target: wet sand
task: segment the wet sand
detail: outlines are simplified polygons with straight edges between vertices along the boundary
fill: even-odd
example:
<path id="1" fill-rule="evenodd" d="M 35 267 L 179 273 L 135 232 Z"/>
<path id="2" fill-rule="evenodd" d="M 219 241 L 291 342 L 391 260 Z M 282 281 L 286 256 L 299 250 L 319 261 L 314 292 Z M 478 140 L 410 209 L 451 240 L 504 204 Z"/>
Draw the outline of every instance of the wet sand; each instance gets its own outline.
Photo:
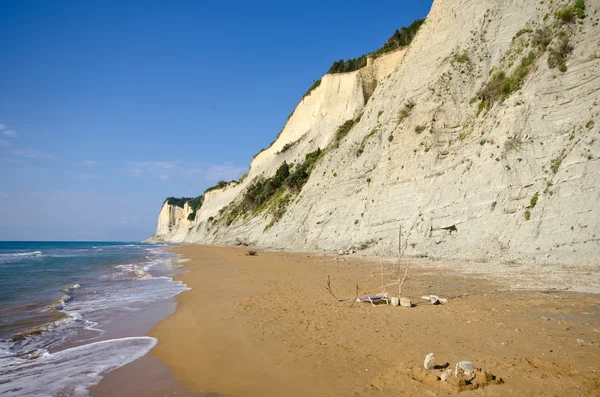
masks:
<path id="1" fill-rule="evenodd" d="M 150 353 L 143 357 L 108 373 L 104 374 L 100 383 L 89 390 L 92 397 L 163 397 L 174 396 L 197 397 L 210 397 L 206 394 L 195 391 L 178 381 L 171 370 L 157 358 Z M 105 328 L 101 339 L 108 339 L 146 335 L 153 326 L 166 317 L 174 312 L 176 307 L 176 297 L 164 301 L 156 302 L 151 307 L 146 307 L 142 310 L 129 313 L 126 319 L 122 321 L 115 321 Z M 86 344 L 85 339 L 76 343 L 60 347 L 65 348 Z"/>
<path id="2" fill-rule="evenodd" d="M 193 289 L 179 294 L 177 311 L 156 325 L 149 333 L 160 341 L 151 353 L 170 368 L 178 379 L 193 390 L 237 397 L 270 396 L 390 396 L 452 395 L 463 390 L 462 395 L 566 395 L 581 396 L 600 395 L 600 300 L 598 295 L 566 292 L 511 290 L 506 280 L 459 274 L 443 267 L 443 262 L 426 265 L 413 263 L 403 289 L 403 296 L 411 298 L 415 307 L 372 306 L 368 303 L 350 305 L 337 303 L 325 288 L 328 275 L 332 278 L 333 290 L 338 297 L 354 297 L 357 283 L 361 292 L 381 286 L 379 263 L 344 257 L 329 257 L 316 254 L 259 252 L 258 256 L 245 256 L 245 248 L 182 246 L 174 250 L 191 260 L 184 265 L 190 272 L 177 277 Z M 459 360 L 468 360 L 497 377 L 495 382 L 486 382 L 484 372 L 477 372 L 478 391 L 470 391 L 454 382 L 444 383 L 437 380 L 441 368 L 428 372 L 422 369 L 425 355 L 434 351 L 437 365 L 449 363 L 451 369 Z M 427 293 L 450 298 L 447 304 L 434 306 L 419 298 Z"/>

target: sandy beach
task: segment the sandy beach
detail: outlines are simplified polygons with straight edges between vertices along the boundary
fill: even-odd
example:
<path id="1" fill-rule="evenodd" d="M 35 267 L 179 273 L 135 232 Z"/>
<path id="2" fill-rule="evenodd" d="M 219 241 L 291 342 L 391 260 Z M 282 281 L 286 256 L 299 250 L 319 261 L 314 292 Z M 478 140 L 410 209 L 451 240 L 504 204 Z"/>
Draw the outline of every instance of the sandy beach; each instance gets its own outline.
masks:
<path id="1" fill-rule="evenodd" d="M 350 305 L 336 302 L 325 288 L 327 277 L 331 276 L 333 289 L 338 297 L 354 297 L 357 283 L 361 292 L 381 286 L 379 263 L 357 258 L 326 256 L 315 253 L 283 253 L 259 252 L 257 256 L 246 256 L 244 247 L 180 246 L 174 251 L 191 260 L 184 265 L 189 272 L 178 277 L 193 289 L 179 294 L 177 311 L 156 325 L 149 333 L 160 341 L 152 353 L 168 366 L 179 380 L 194 390 L 236 397 L 271 396 L 377 396 L 470 395 L 509 396 L 540 395 L 600 396 L 600 300 L 598 295 L 549 290 L 543 291 L 512 290 L 505 279 L 490 280 L 487 276 L 461 274 L 444 268 L 442 262 L 426 265 L 412 264 L 403 288 L 403 296 L 412 298 L 413 307 L 373 306 L 368 303 Z M 471 386 L 456 381 L 442 382 L 437 380 L 447 363 L 451 369 L 460 360 L 472 361 L 479 370 Z M 446 305 L 433 305 L 420 298 L 427 293 L 450 299 Z M 424 357 L 435 352 L 436 370 L 423 370 Z"/>

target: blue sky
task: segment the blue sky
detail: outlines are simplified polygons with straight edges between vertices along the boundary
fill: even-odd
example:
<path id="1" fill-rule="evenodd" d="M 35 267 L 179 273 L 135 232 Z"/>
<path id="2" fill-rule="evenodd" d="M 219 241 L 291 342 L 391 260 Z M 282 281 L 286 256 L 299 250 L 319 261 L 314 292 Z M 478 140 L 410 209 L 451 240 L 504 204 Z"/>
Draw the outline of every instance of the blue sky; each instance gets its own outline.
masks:
<path id="1" fill-rule="evenodd" d="M 432 0 L 360 2 L 356 1 L 304 2 L 265 1 L 259 2 L 227 1 L 19 1 L 0 1 L 0 240 L 140 240 L 153 234 L 160 205 L 167 196 L 197 196 L 220 179 L 236 179 L 247 170 L 252 156 L 274 139 L 306 89 L 327 70 L 334 60 L 355 57 L 376 49 L 398 28 L 428 14 Z"/>

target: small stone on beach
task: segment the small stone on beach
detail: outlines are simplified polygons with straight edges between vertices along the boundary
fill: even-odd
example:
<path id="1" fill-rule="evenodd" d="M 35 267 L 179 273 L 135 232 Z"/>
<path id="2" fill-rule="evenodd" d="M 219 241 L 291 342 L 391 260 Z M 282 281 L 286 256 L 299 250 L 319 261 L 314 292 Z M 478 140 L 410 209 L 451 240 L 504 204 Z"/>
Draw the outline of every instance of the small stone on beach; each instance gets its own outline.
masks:
<path id="1" fill-rule="evenodd" d="M 424 367 L 426 370 L 430 370 L 433 369 L 435 360 L 434 353 L 429 353 L 425 358 L 424 363 Z"/>
<path id="2" fill-rule="evenodd" d="M 458 377 L 461 373 L 465 373 L 465 377 L 466 376 L 466 372 L 469 371 L 469 373 L 474 375 L 475 371 L 475 368 L 473 363 L 468 361 L 461 361 L 456 364 L 455 371 L 455 377 Z"/>
<path id="3" fill-rule="evenodd" d="M 446 382 L 449 377 L 450 377 L 452 373 L 452 369 L 448 369 L 442 373 L 440 377 L 440 379 L 442 382 Z"/>

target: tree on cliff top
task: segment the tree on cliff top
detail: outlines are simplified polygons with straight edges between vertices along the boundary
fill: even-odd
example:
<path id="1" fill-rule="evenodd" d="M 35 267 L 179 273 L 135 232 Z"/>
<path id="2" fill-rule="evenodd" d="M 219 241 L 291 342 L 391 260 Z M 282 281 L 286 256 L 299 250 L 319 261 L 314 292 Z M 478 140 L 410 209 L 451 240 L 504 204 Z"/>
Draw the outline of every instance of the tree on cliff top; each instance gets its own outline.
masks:
<path id="1" fill-rule="evenodd" d="M 424 23 L 425 19 L 418 19 L 407 27 L 401 27 L 400 30 L 396 29 L 392 36 L 386 41 L 382 47 L 375 51 L 357 58 L 345 60 L 341 59 L 334 62 L 328 71 L 329 74 L 338 73 L 343 73 L 355 71 L 367 65 L 367 55 L 374 55 L 383 54 L 405 46 L 408 46 L 416 35 L 419 28 Z"/>

